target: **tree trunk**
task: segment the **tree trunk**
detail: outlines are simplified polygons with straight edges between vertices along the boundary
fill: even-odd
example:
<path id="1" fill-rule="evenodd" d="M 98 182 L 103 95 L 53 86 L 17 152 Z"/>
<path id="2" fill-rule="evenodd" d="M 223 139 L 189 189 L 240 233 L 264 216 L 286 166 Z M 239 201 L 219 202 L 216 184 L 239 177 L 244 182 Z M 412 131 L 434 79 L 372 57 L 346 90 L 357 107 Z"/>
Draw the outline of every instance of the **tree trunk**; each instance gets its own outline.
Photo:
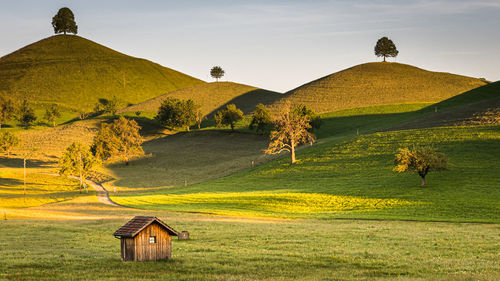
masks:
<path id="1" fill-rule="evenodd" d="M 187 132 L 191 131 L 190 130 L 190 128 L 188 124 L 186 127 Z"/>
<path id="2" fill-rule="evenodd" d="M 383 62 L 386 62 L 386 56 L 384 54 L 384 58 Z"/>
<path id="3" fill-rule="evenodd" d="M 421 187 L 425 187 L 425 176 L 422 176 L 422 182 Z"/>
<path id="4" fill-rule="evenodd" d="M 231 128 L 231 131 L 234 132 L 234 124 L 232 123 L 230 124 Z"/>
<path id="5" fill-rule="evenodd" d="M 25 156 L 23 163 L 24 179 L 23 186 L 24 184 L 24 195 L 26 195 L 26 158 Z"/>
<path id="6" fill-rule="evenodd" d="M 293 140 L 291 143 L 291 163 L 294 164 L 296 163 L 295 152 L 295 146 Z"/>
<path id="7" fill-rule="evenodd" d="M 53 127 L 55 127 L 55 121 L 53 121 Z"/>
<path id="8" fill-rule="evenodd" d="M 83 186 L 82 169 L 82 165 L 81 152 L 79 152 L 79 170 L 80 186 L 80 194 L 82 191 Z"/>

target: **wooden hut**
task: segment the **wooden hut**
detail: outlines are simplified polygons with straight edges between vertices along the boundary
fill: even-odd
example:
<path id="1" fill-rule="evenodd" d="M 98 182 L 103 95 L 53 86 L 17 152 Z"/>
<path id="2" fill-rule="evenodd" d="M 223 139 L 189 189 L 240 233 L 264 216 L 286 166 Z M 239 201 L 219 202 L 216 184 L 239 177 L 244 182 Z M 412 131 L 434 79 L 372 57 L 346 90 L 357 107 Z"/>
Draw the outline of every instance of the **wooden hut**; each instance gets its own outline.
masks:
<path id="1" fill-rule="evenodd" d="M 115 230 L 114 236 L 121 239 L 121 257 L 123 261 L 141 261 L 167 259 L 171 259 L 171 236 L 178 236 L 178 232 L 173 229 L 156 217 L 150 216 L 136 216 L 116 231 Z"/>

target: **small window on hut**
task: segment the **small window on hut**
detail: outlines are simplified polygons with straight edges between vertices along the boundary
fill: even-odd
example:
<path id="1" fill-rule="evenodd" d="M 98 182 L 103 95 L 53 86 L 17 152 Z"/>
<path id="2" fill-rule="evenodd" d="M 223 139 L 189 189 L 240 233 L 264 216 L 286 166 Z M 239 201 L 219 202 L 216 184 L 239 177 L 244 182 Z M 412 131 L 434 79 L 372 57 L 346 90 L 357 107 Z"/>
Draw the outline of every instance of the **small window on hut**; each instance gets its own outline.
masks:
<path id="1" fill-rule="evenodd" d="M 150 236 L 149 239 L 149 243 L 152 244 L 156 244 L 156 236 Z"/>

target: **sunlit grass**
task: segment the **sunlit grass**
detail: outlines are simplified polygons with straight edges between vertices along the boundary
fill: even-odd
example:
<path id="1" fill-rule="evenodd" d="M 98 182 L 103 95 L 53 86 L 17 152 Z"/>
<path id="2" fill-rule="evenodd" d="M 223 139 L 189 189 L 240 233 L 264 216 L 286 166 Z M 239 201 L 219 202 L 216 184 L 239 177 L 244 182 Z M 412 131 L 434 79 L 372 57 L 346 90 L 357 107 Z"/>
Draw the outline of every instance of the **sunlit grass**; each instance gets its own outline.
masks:
<path id="1" fill-rule="evenodd" d="M 195 185 L 183 186 L 161 190 L 142 191 L 113 194 L 112 199 L 120 202 L 120 197 L 125 196 L 129 201 L 122 204 L 148 209 L 162 209 L 214 213 L 240 212 L 244 209 L 248 215 L 289 216 L 287 206 L 293 206 L 296 197 L 279 197 L 279 191 L 294 194 L 308 198 L 306 194 L 320 194 L 311 202 L 326 201 L 322 203 L 314 203 L 305 213 L 300 213 L 301 203 L 297 204 L 293 212 L 298 216 L 325 218 L 342 217 L 459 221 L 500 222 L 499 207 L 500 194 L 496 183 L 500 181 L 500 175 L 496 167 L 500 166 L 500 151 L 498 147 L 500 139 L 500 126 L 481 126 L 425 129 L 368 134 L 342 141 L 329 141 L 298 151 L 298 164 L 290 165 L 288 154 L 278 160 L 225 177 Z M 392 171 L 394 156 L 400 147 L 410 147 L 414 145 L 431 145 L 448 156 L 450 166 L 448 171 L 429 173 L 426 188 L 420 188 L 420 177 L 415 173 L 399 174 Z M 369 209 L 328 213 L 330 198 L 356 198 L 386 200 L 396 199 L 420 204 L 403 204 L 394 208 Z M 265 209 L 267 205 L 242 194 L 260 193 L 264 201 L 282 200 L 272 211 Z M 143 202 L 133 201 L 134 195 L 143 198 Z M 204 198 L 197 197 L 199 193 L 206 194 Z M 149 204 L 149 199 L 157 203 L 153 205 Z M 228 198 L 223 198 L 224 193 L 230 194 Z M 315 209 L 315 204 L 320 208 Z"/>
<path id="2" fill-rule="evenodd" d="M 296 103 L 302 103 L 308 105 L 318 112 L 323 113 L 337 110 L 369 106 L 395 104 L 425 102 L 437 102 L 486 84 L 477 78 L 468 77 L 446 73 L 428 71 L 408 65 L 397 63 L 367 63 L 356 66 L 313 81 L 288 92 L 285 99 L 277 102 L 279 104 L 286 100 Z"/>
<path id="3" fill-rule="evenodd" d="M 327 194 L 309 193 L 297 193 L 285 192 L 281 193 L 259 192 L 230 192 L 226 193 L 204 193 L 186 194 L 178 195 L 174 194 L 168 195 L 152 195 L 125 197 L 116 197 L 114 198 L 117 203 L 138 208 L 151 207 L 155 208 L 159 207 L 173 210 L 184 209 L 182 205 L 193 205 L 193 211 L 205 212 L 211 212 L 230 216 L 233 212 L 226 212 L 226 209 L 252 210 L 252 214 L 257 216 L 279 214 L 292 217 L 296 215 L 309 214 L 347 212 L 364 212 L 375 211 L 381 209 L 399 207 L 418 204 L 418 202 L 411 202 L 406 200 L 392 199 L 367 198 L 348 196 L 336 196 Z M 208 211 L 205 205 L 212 205 L 218 207 Z M 201 205 L 200 209 L 197 209 L 196 205 Z"/>
<path id="4" fill-rule="evenodd" d="M 22 172 L 4 168 L 0 173 L 0 209 L 19 208 L 24 208 L 37 206 L 69 200 L 81 195 L 78 190 L 78 181 L 62 177 L 48 175 L 34 174 L 31 173 L 26 175 L 26 193 L 24 190 L 24 176 Z"/>

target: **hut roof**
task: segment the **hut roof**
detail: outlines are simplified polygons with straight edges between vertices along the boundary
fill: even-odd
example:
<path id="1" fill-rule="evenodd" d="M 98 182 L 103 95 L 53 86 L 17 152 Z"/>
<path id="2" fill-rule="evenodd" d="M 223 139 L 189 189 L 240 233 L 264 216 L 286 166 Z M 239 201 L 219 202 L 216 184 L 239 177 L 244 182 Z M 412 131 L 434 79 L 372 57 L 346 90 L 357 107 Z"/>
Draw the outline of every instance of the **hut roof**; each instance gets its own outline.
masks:
<path id="1" fill-rule="evenodd" d="M 148 226 L 154 222 L 156 222 L 166 230 L 170 235 L 174 236 L 178 236 L 178 232 L 166 224 L 156 217 L 152 216 L 136 216 L 121 227 L 113 234 L 114 236 L 127 237 L 133 238 L 141 231 Z"/>

